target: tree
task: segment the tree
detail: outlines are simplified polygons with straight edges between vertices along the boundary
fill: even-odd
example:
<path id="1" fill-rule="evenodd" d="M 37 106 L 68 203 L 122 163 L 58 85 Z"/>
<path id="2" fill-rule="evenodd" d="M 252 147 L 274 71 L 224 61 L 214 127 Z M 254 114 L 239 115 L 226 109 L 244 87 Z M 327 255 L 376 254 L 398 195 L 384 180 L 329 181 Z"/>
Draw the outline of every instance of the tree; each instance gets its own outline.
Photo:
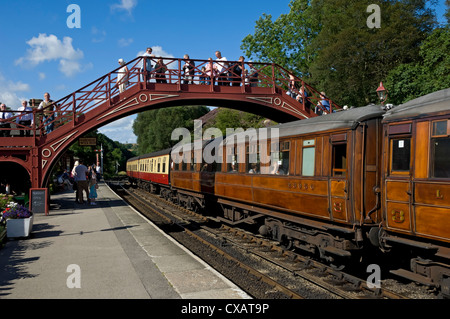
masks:
<path id="1" fill-rule="evenodd" d="M 283 14 L 273 22 L 271 15 L 264 14 L 256 23 L 254 35 L 247 35 L 242 42 L 241 48 L 251 59 L 255 59 L 261 62 L 274 62 L 296 73 L 300 76 L 308 76 L 309 67 L 314 58 L 315 54 L 310 48 L 312 42 L 316 37 L 320 28 L 320 21 L 313 19 L 312 12 L 314 8 L 311 0 L 295 0 L 290 3 L 290 12 L 287 14 Z"/>
<path id="2" fill-rule="evenodd" d="M 250 113 L 245 112 L 226 108 L 220 108 L 218 113 L 214 120 L 204 126 L 204 130 L 213 127 L 220 129 L 225 137 L 227 128 L 241 128 L 245 130 L 249 128 L 260 128 L 265 126 L 264 123 L 267 120 L 264 117 Z"/>
<path id="3" fill-rule="evenodd" d="M 169 108 L 157 109 L 139 113 L 133 124 L 133 133 L 137 136 L 138 150 L 138 154 L 143 154 L 160 150 L 174 146 L 178 141 L 171 140 L 172 131 L 176 128 L 186 128 L 192 132 L 194 128 L 194 120 L 199 118 L 209 112 L 209 109 L 205 106 L 179 106 Z"/>
<path id="4" fill-rule="evenodd" d="M 246 54 L 252 57 L 270 59 L 295 72 L 297 76 L 303 76 L 305 81 L 314 86 L 320 91 L 325 91 L 327 95 L 341 105 L 348 104 L 356 106 L 366 105 L 371 102 L 376 102 L 376 89 L 380 81 L 385 79 L 390 70 L 401 64 L 416 62 L 419 58 L 419 46 L 435 25 L 435 17 L 431 9 L 427 8 L 425 0 L 388 0 L 380 2 L 381 18 L 381 28 L 368 28 L 367 19 L 370 14 L 366 12 L 368 3 L 355 0 L 292 0 L 290 6 L 291 10 L 288 15 L 282 15 L 273 24 L 267 15 L 256 22 L 255 34 L 244 37 L 242 47 L 246 50 Z M 294 30 L 293 36 L 289 36 L 289 30 Z M 278 36 L 282 41 L 274 41 Z"/>
<path id="5" fill-rule="evenodd" d="M 389 93 L 389 102 L 395 104 L 400 104 L 412 99 L 443 89 L 450 87 L 450 57 L 448 53 L 450 50 L 450 28 L 448 24 L 444 27 L 435 29 L 422 44 L 419 51 L 420 59 L 417 63 L 402 64 L 390 71 L 387 77 L 386 86 Z"/>
<path id="6" fill-rule="evenodd" d="M 96 164 L 96 154 L 93 149 L 100 149 L 101 145 L 103 148 L 103 171 L 106 177 L 115 174 L 116 164 L 116 160 L 119 164 L 120 170 L 125 170 L 126 166 L 126 160 L 136 155 L 129 151 L 126 146 L 118 142 L 112 140 L 105 135 L 95 130 L 84 135 L 84 137 L 97 137 L 97 146 L 79 146 L 77 142 L 70 147 L 74 157 L 83 159 L 86 165 Z"/>

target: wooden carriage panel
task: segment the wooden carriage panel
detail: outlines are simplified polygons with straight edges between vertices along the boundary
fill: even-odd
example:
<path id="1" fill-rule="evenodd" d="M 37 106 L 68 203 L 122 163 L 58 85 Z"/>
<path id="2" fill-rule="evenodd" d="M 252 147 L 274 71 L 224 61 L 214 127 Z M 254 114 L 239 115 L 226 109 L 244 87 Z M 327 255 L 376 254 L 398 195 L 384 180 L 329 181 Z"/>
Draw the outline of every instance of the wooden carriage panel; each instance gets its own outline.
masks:
<path id="1" fill-rule="evenodd" d="M 185 189 L 190 190 L 194 190 L 194 182 L 192 178 L 192 172 L 182 171 L 173 171 L 172 173 L 172 177 L 171 182 L 173 187 Z"/>
<path id="2" fill-rule="evenodd" d="M 387 202 L 387 213 L 386 220 L 388 228 L 389 229 L 401 230 L 411 232 L 412 224 L 411 226 L 410 207 L 409 203 Z"/>
<path id="3" fill-rule="evenodd" d="M 299 139 L 295 140 L 295 175 L 299 176 L 302 172 L 302 145 L 303 141 L 302 139 Z"/>
<path id="4" fill-rule="evenodd" d="M 327 182 L 322 180 L 291 178 L 286 176 L 270 175 L 256 175 L 251 177 L 253 178 L 252 184 L 255 189 L 259 188 L 263 188 L 282 191 L 293 192 L 298 192 L 310 194 L 323 195 L 327 195 L 328 191 Z"/>
<path id="5" fill-rule="evenodd" d="M 306 214 L 329 219 L 328 205 L 328 201 L 326 196 L 286 192 L 270 190 L 271 189 L 253 188 L 253 195 L 254 201 L 261 204 L 288 210 L 301 214 Z"/>
<path id="6" fill-rule="evenodd" d="M 435 207 L 419 205 L 415 205 L 416 229 L 416 233 L 422 235 L 435 238 L 442 239 L 450 243 L 450 207 Z"/>
<path id="7" fill-rule="evenodd" d="M 314 172 L 314 176 L 323 176 L 323 170 L 324 162 L 329 161 L 329 158 L 325 157 L 324 158 L 323 138 L 324 137 L 319 137 L 315 138 L 315 153 L 316 151 L 315 159 L 316 163 L 315 164 Z"/>
<path id="8" fill-rule="evenodd" d="M 217 196 L 251 202 L 252 200 L 252 193 L 251 182 L 252 184 L 251 176 L 242 174 L 232 173 L 216 173 L 215 180 L 215 187 L 214 191 Z"/>
<path id="9" fill-rule="evenodd" d="M 429 162 L 430 139 L 429 136 L 429 122 L 420 122 L 416 124 L 415 144 L 416 143 L 415 147 L 414 162 L 414 178 L 428 178 Z"/>
<path id="10" fill-rule="evenodd" d="M 346 185 L 347 187 L 347 181 L 345 180 L 331 180 L 330 182 L 331 196 L 346 197 L 348 191 Z"/>
<path id="11" fill-rule="evenodd" d="M 416 205 L 423 204 L 430 205 L 443 206 L 448 208 L 446 209 L 450 209 L 450 183 L 437 183 L 429 182 L 431 183 L 423 182 L 417 182 L 415 185 L 415 197 L 414 195 Z M 450 227 L 449 232 L 450 234 Z"/>
<path id="12" fill-rule="evenodd" d="M 359 126 L 353 134 L 349 134 L 349 140 L 347 144 L 348 163 L 347 164 L 348 169 L 347 174 L 347 178 L 351 180 L 352 194 L 353 210 L 355 214 L 355 220 L 362 220 L 360 215 L 364 208 L 364 197 L 365 193 L 364 182 L 365 184 L 363 168 L 365 157 L 365 153 L 366 145 L 363 139 L 363 130 L 366 128 Z"/>
<path id="13" fill-rule="evenodd" d="M 330 176 L 332 175 L 331 171 L 332 161 L 331 163 L 332 152 L 332 148 L 330 144 L 330 140 L 327 136 L 322 138 L 323 143 L 322 145 L 324 152 L 323 151 L 323 155 L 327 160 L 322 161 L 322 176 Z"/>
<path id="14" fill-rule="evenodd" d="M 333 218 L 333 220 L 348 221 L 348 215 L 347 213 L 348 211 L 346 203 L 346 200 L 341 198 L 332 198 L 331 201 L 331 210 Z"/>
<path id="15" fill-rule="evenodd" d="M 387 200 L 408 202 L 409 204 L 410 196 L 408 193 L 410 192 L 410 186 L 409 181 L 387 181 L 386 184 L 386 198 Z"/>
<path id="16" fill-rule="evenodd" d="M 330 185 L 331 205 L 330 209 L 332 216 L 334 220 L 349 221 L 348 215 L 347 198 L 348 191 L 347 186 L 348 185 L 346 180 L 330 180 Z"/>

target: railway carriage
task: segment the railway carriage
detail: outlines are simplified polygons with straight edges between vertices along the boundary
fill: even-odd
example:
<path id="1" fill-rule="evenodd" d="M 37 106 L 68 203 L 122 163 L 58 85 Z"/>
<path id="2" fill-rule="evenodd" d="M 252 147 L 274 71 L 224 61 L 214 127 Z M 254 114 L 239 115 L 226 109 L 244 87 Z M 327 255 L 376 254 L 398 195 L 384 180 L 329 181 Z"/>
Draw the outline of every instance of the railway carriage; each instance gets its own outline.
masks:
<path id="1" fill-rule="evenodd" d="M 173 168 L 171 174 L 172 196 L 177 203 L 185 207 L 194 211 L 205 210 L 208 204 L 214 201 L 214 194 L 215 172 L 221 168 L 220 161 L 206 161 L 204 155 L 205 149 L 216 150 L 222 139 L 214 139 L 201 142 L 199 147 L 194 143 L 178 148 L 174 148 L 171 155 L 172 157 Z"/>
<path id="2" fill-rule="evenodd" d="M 410 255 L 409 269 L 399 269 L 392 272 L 402 276 L 432 286 L 446 287 L 445 294 L 450 295 L 450 131 L 450 89 L 445 89 L 419 98 L 394 108 L 386 113 L 383 120 L 383 146 L 384 160 L 382 168 L 383 184 L 383 225 L 377 232 L 372 234 L 374 243 L 387 252 L 392 249 L 398 252 L 413 251 Z"/>
<path id="3" fill-rule="evenodd" d="M 289 248 L 294 247 L 313 253 L 326 260 L 340 263 L 341 259 L 365 254 L 377 262 L 378 255 L 374 254 L 374 249 L 407 262 L 406 266 L 391 271 L 395 274 L 439 289 L 444 297 L 450 295 L 450 88 L 414 100 L 387 111 L 381 106 L 371 105 L 271 127 L 270 135 L 263 134 L 263 129 L 257 130 L 257 144 L 249 133 L 206 141 L 196 150 L 194 144 L 183 153 L 184 161 L 174 163 L 173 158 L 181 156 L 173 149 L 133 158 L 128 161 L 127 170 L 130 180 L 151 191 L 160 191 L 163 196 L 193 210 L 204 209 L 231 225 L 246 224 L 256 225 L 261 233 L 274 239 Z M 159 158 L 165 158 L 167 172 L 156 172 L 148 168 Z M 207 154 L 213 155 L 215 162 L 205 160 Z M 271 134 L 277 129 L 278 136 Z"/>
<path id="4" fill-rule="evenodd" d="M 381 215 L 377 206 L 381 179 L 379 167 L 381 163 L 381 121 L 384 110 L 379 106 L 368 106 L 271 127 L 279 130 L 279 139 L 260 140 L 260 145 L 252 145 L 249 141 L 239 144 L 224 145 L 225 163 L 215 177 L 215 193 L 224 213 L 222 219 L 232 224 L 256 222 L 262 225 L 259 232 L 271 236 L 288 247 L 294 246 L 318 254 L 322 257 L 331 261 L 338 257 L 349 257 L 354 250 L 359 250 L 362 246 L 364 234 L 381 221 Z M 256 164 L 249 161 L 252 156 L 256 159 Z M 236 163 L 235 158 L 243 159 Z"/>
<path id="5" fill-rule="evenodd" d="M 131 183 L 138 185 L 141 188 L 154 193 L 161 193 L 164 197 L 168 198 L 170 194 L 170 185 L 169 181 L 170 171 L 170 156 L 171 148 L 132 158 L 127 161 L 127 174 Z"/>

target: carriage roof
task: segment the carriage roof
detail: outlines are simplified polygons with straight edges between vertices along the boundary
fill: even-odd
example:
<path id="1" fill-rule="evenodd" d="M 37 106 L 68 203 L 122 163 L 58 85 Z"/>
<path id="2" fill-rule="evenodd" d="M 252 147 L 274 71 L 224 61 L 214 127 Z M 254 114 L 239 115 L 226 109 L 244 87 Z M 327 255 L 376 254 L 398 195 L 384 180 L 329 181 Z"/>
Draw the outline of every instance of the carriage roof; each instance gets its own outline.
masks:
<path id="1" fill-rule="evenodd" d="M 401 119 L 417 118 L 424 117 L 450 111 L 450 88 L 449 88 L 434 92 L 412 100 L 398 106 L 397 106 L 386 112 L 383 121 L 388 122 Z"/>

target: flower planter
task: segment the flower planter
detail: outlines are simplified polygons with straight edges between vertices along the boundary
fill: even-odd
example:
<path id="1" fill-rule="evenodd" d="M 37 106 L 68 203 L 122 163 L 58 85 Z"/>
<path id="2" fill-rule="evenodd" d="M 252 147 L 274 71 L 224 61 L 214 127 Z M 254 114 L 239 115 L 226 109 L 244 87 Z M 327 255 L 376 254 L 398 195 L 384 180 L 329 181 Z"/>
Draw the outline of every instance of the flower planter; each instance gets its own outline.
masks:
<path id="1" fill-rule="evenodd" d="M 8 238 L 27 237 L 29 236 L 32 230 L 33 224 L 33 216 L 32 216 L 28 218 L 14 219 L 7 219 L 6 224 L 7 236 Z"/>

